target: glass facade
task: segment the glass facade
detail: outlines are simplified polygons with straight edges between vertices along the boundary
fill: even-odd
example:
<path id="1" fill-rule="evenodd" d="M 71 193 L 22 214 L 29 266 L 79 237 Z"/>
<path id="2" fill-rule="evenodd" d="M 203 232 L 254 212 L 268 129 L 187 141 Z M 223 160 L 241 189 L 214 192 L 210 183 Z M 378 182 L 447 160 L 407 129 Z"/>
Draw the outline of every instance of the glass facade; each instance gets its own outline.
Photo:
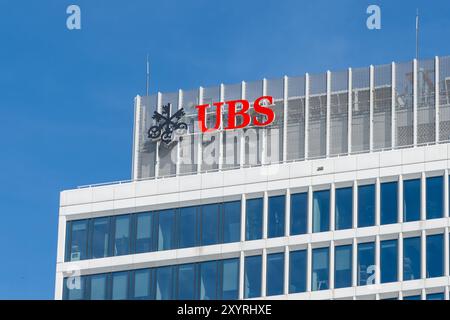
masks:
<path id="1" fill-rule="evenodd" d="M 334 283 L 335 288 L 343 288 L 352 286 L 352 255 L 353 257 L 352 250 L 352 245 L 344 245 L 340 246 L 336 246 L 335 249 L 335 277 L 334 275 L 335 285 Z"/>
<path id="2" fill-rule="evenodd" d="M 387 182 L 380 184 L 380 221 L 381 225 L 393 224 L 398 222 L 398 182 Z"/>
<path id="3" fill-rule="evenodd" d="M 290 235 L 299 235 L 307 233 L 308 221 L 308 193 L 299 193 L 297 194 L 292 194 L 291 197 L 290 218 L 291 216 L 290 223 Z"/>
<path id="4" fill-rule="evenodd" d="M 313 232 L 324 232 L 329 231 L 330 217 L 330 190 L 324 190 L 322 191 L 317 191 L 313 192 Z"/>
<path id="5" fill-rule="evenodd" d="M 263 230 L 263 201 L 262 197 L 257 199 L 250 199 L 246 201 L 246 236 L 245 240 L 249 241 L 250 240 L 254 240 L 261 239 Z"/>
<path id="6" fill-rule="evenodd" d="M 405 238 L 403 241 L 403 280 L 407 281 L 408 280 L 413 280 L 421 278 L 421 241 L 420 237 L 414 237 L 410 238 Z"/>
<path id="7" fill-rule="evenodd" d="M 290 251 L 289 268 L 289 293 L 298 293 L 306 291 L 307 283 L 307 250 L 301 250 L 297 251 Z"/>
<path id="8" fill-rule="evenodd" d="M 375 258 L 375 243 L 372 242 L 368 243 L 362 243 L 358 244 L 357 268 L 357 282 L 358 286 L 362 286 L 375 284 L 375 275 L 376 271 Z"/>
<path id="9" fill-rule="evenodd" d="M 442 218 L 444 215 L 444 185 L 442 175 L 437 177 L 430 177 L 426 179 L 426 219 L 433 219 Z"/>
<path id="10" fill-rule="evenodd" d="M 381 241 L 380 246 L 380 257 L 381 283 L 385 283 L 394 282 L 398 281 L 398 240 L 386 240 L 385 241 Z"/>
<path id="11" fill-rule="evenodd" d="M 272 254 L 267 254 L 267 262 L 266 285 L 266 296 L 282 295 L 284 292 L 284 276 L 283 278 L 284 272 L 284 253 L 276 253 Z"/>
<path id="12" fill-rule="evenodd" d="M 318 248 L 312 250 L 312 270 L 311 287 L 312 291 L 326 290 L 329 289 L 329 248 Z"/>
<path id="13" fill-rule="evenodd" d="M 251 298 L 260 297 L 262 290 L 262 256 L 249 256 L 245 258 L 244 273 L 244 298 Z"/>
<path id="14" fill-rule="evenodd" d="M 444 275 L 444 238 L 443 234 L 437 234 L 435 235 L 430 235 L 426 237 L 426 277 L 428 278 L 439 277 Z"/>
<path id="15" fill-rule="evenodd" d="M 366 185 L 362 186 L 358 186 L 358 227 L 367 227 L 375 225 L 375 185 Z"/>
<path id="16" fill-rule="evenodd" d="M 151 212 L 147 212 L 109 217 L 72 221 L 67 222 L 66 251 L 66 261 L 73 261 L 123 255 L 201 246 L 240 241 L 241 217 L 241 200 L 223 203 L 211 204 Z M 262 234 L 262 219 L 260 223 Z"/>
<path id="17" fill-rule="evenodd" d="M 421 183 L 420 179 L 414 179 L 410 180 L 404 180 L 403 185 L 403 221 L 405 222 L 416 221 L 420 220 L 421 204 Z"/>
<path id="18" fill-rule="evenodd" d="M 335 229 L 338 230 L 348 229 L 352 228 L 353 222 L 353 188 L 349 187 L 350 188 L 340 188 L 335 190 Z"/>
<path id="19" fill-rule="evenodd" d="M 284 195 L 278 196 L 269 197 L 268 202 L 268 238 L 281 237 L 285 235 L 285 204 L 286 200 Z"/>

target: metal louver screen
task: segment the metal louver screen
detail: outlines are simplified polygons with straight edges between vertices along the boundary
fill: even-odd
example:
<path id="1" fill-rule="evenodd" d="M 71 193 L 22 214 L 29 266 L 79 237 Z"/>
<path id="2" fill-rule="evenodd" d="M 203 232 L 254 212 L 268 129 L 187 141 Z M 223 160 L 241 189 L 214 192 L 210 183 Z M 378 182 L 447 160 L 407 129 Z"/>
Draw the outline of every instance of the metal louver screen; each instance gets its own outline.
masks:
<path id="1" fill-rule="evenodd" d="M 450 141 L 450 57 L 444 57 L 440 58 L 439 65 L 439 110 L 440 111 L 439 118 L 439 135 L 440 141 Z"/>
<path id="2" fill-rule="evenodd" d="M 362 152 L 370 150 L 370 68 L 361 68 L 352 70 L 352 152 Z"/>
<path id="3" fill-rule="evenodd" d="M 433 142 L 435 141 L 435 69 L 434 60 L 428 60 L 424 61 L 419 61 L 418 64 L 417 86 L 418 90 L 417 99 L 418 102 L 417 107 L 417 140 L 418 144 Z"/>
<path id="4" fill-rule="evenodd" d="M 308 132 L 309 142 L 308 140 L 309 147 L 308 154 L 309 158 L 322 157 L 326 155 L 326 121 L 327 115 L 326 78 L 326 74 L 320 74 L 318 75 L 311 75 L 310 78 L 309 112 L 309 128 Z"/>
<path id="5" fill-rule="evenodd" d="M 348 74 L 347 70 L 342 72 L 333 72 L 331 75 L 331 85 L 330 108 L 330 155 L 338 155 L 348 153 Z"/>
<path id="6" fill-rule="evenodd" d="M 392 144 L 392 65 L 383 65 L 374 67 L 374 95 L 373 127 L 373 146 L 374 150 L 378 150 L 388 148 L 390 148 Z"/>
<path id="7" fill-rule="evenodd" d="M 397 146 L 408 146 L 413 144 L 413 62 L 408 62 L 406 63 L 401 63 L 396 65 L 396 93 L 395 97 L 396 109 L 396 140 Z"/>
<path id="8" fill-rule="evenodd" d="M 295 160 L 304 159 L 305 155 L 305 77 L 297 77 L 295 78 L 288 78 L 288 95 L 287 118 L 287 160 Z"/>

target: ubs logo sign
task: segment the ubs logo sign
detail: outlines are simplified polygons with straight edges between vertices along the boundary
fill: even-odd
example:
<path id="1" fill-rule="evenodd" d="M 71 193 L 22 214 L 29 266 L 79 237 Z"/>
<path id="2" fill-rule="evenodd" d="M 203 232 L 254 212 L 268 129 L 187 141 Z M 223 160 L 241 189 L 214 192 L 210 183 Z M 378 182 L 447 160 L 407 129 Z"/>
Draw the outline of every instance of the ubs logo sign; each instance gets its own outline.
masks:
<path id="1" fill-rule="evenodd" d="M 170 113 L 171 107 L 170 103 L 162 107 L 162 113 L 155 111 L 152 117 L 156 122 L 156 125 L 152 126 L 148 131 L 148 137 L 154 141 L 161 141 L 168 145 L 173 141 L 174 135 L 174 131 L 179 130 L 187 130 L 188 127 L 186 123 L 180 121 L 185 114 L 183 107 L 172 115 Z"/>
<path id="2" fill-rule="evenodd" d="M 227 108 L 227 124 L 223 130 L 230 130 L 241 129 L 252 125 L 256 127 L 262 127 L 270 125 L 275 119 L 275 113 L 270 107 L 273 103 L 273 97 L 269 96 L 264 96 L 257 99 L 253 102 L 252 107 L 255 115 L 250 116 L 250 102 L 246 100 L 235 100 L 223 102 L 217 102 L 211 105 L 216 108 L 215 117 L 215 125 L 211 128 L 206 127 L 206 117 L 207 109 L 211 107 L 209 104 L 195 106 L 198 111 L 198 122 L 201 133 L 208 133 L 216 131 L 221 127 L 221 113 L 226 104 Z M 161 141 L 168 145 L 174 140 L 174 131 L 182 130 L 184 131 L 188 129 L 188 125 L 184 122 L 181 122 L 181 118 L 185 115 L 184 109 L 182 108 L 172 115 L 170 115 L 171 105 L 170 103 L 162 107 L 162 114 L 155 111 L 152 117 L 156 121 L 156 125 L 152 126 L 148 131 L 148 137 L 155 141 Z M 258 116 L 264 116 L 265 120 L 261 121 Z"/>

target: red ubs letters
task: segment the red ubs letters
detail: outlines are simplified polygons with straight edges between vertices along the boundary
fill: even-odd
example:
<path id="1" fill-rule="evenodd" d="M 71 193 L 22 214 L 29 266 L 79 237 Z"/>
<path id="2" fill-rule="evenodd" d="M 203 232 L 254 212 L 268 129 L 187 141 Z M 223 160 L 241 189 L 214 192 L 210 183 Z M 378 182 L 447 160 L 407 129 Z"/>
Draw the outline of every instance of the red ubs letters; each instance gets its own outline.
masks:
<path id="1" fill-rule="evenodd" d="M 200 128 L 203 133 L 216 131 L 220 128 L 221 120 L 221 114 L 222 106 L 226 104 L 228 107 L 228 124 L 225 130 L 230 130 L 243 128 L 253 123 L 253 125 L 260 127 L 269 125 L 274 121 L 275 117 L 274 111 L 267 106 L 260 105 L 262 102 L 267 101 L 269 105 L 273 105 L 273 97 L 269 96 L 264 96 L 254 100 L 254 111 L 258 114 L 265 115 L 266 117 L 265 121 L 261 122 L 258 120 L 256 116 L 251 117 L 248 113 L 250 106 L 249 102 L 246 100 L 237 100 L 212 103 L 216 108 L 216 122 L 213 128 L 207 128 L 206 123 L 206 111 L 211 105 L 207 104 L 196 106 L 198 110 L 198 119 L 200 123 Z M 238 125 L 236 120 L 238 116 L 242 118 L 242 122 Z M 243 106 L 238 110 L 236 108 L 238 105 Z"/>

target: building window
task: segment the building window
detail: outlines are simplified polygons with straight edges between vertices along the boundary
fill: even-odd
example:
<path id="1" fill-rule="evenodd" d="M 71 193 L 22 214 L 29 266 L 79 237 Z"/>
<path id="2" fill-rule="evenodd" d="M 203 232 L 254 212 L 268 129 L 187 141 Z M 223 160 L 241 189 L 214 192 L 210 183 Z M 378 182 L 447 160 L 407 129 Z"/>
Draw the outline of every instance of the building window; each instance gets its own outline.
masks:
<path id="1" fill-rule="evenodd" d="M 175 220 L 175 210 L 171 209 L 170 210 L 166 210 L 158 212 L 158 251 L 174 249 L 174 242 Z"/>
<path id="2" fill-rule="evenodd" d="M 225 202 L 223 205 L 223 243 L 227 243 L 238 242 L 240 241 L 241 223 L 241 201 L 235 201 L 233 202 Z"/>
<path id="3" fill-rule="evenodd" d="M 312 286 L 311 284 L 312 291 L 327 290 L 329 287 L 329 248 L 319 248 L 312 250 Z"/>
<path id="4" fill-rule="evenodd" d="M 330 209 L 330 193 L 328 189 L 323 191 L 315 191 L 313 194 L 313 233 L 324 232 L 329 231 Z"/>
<path id="5" fill-rule="evenodd" d="M 437 177 L 431 177 L 426 179 L 426 219 L 433 219 L 442 218 L 444 214 L 444 207 L 443 209 L 444 201 L 444 192 L 443 179 L 442 175 Z"/>
<path id="6" fill-rule="evenodd" d="M 118 272 L 112 274 L 112 300 L 124 300 L 128 299 L 128 286 L 129 288 L 128 280 L 129 276 L 128 272 Z"/>
<path id="7" fill-rule="evenodd" d="M 193 206 L 194 207 L 188 207 L 182 208 L 178 210 L 178 224 L 177 222 L 178 228 L 178 248 L 185 248 L 192 247 L 196 246 L 197 232 L 197 225 L 198 227 L 197 218 L 197 207 Z"/>
<path id="8" fill-rule="evenodd" d="M 307 250 L 300 250 L 298 251 L 291 251 L 289 258 L 289 293 L 297 293 L 306 291 L 307 271 Z"/>
<path id="9" fill-rule="evenodd" d="M 284 292 L 284 253 L 275 253 L 273 254 L 268 254 L 267 259 L 266 288 L 266 296 L 282 295 Z"/>
<path id="10" fill-rule="evenodd" d="M 298 235 L 307 233 L 308 215 L 308 193 L 301 193 L 297 194 L 291 194 L 290 221 L 290 235 Z"/>
<path id="11" fill-rule="evenodd" d="M 155 300 L 171 300 L 173 296 L 172 290 L 173 288 L 173 266 L 168 266 L 166 267 L 162 267 L 156 268 L 155 273 Z"/>
<path id="12" fill-rule="evenodd" d="M 68 237 L 71 239 L 66 241 L 69 245 L 67 250 L 67 254 L 66 261 L 75 261 L 82 260 L 87 258 L 87 246 L 88 224 L 88 220 L 80 220 L 78 221 L 74 221 L 69 223 Z"/>
<path id="13" fill-rule="evenodd" d="M 403 241 L 403 280 L 405 281 L 410 280 L 421 279 L 421 237 L 414 237 L 412 238 L 405 238 Z"/>
<path id="14" fill-rule="evenodd" d="M 217 299 L 217 282 L 218 284 L 217 277 L 218 279 L 217 261 L 211 261 L 207 262 L 199 263 L 200 284 L 200 300 L 213 300 Z"/>
<path id="15" fill-rule="evenodd" d="M 86 277 L 81 276 L 83 277 L 69 277 L 64 279 L 64 283 L 63 294 L 64 300 L 81 300 L 85 299 L 85 297 Z"/>
<path id="16" fill-rule="evenodd" d="M 104 218 L 97 218 L 92 220 L 92 258 L 101 258 L 109 256 L 110 222 L 110 217 Z"/>
<path id="17" fill-rule="evenodd" d="M 346 188 L 335 189 L 335 229 L 338 230 L 351 229 L 353 224 L 353 189 L 350 187 Z"/>
<path id="18" fill-rule="evenodd" d="M 343 288 L 352 286 L 352 245 L 344 245 L 342 246 L 336 246 L 335 249 L 335 288 Z"/>
<path id="19" fill-rule="evenodd" d="M 393 224 L 398 222 L 398 182 L 388 182 L 380 184 L 380 199 L 381 203 L 380 208 L 380 215 L 381 215 L 380 219 L 381 225 Z"/>
<path id="20" fill-rule="evenodd" d="M 136 300 L 147 300 L 152 299 L 150 283 L 151 283 L 151 269 L 142 269 L 140 270 L 135 270 L 133 273 L 133 285 L 132 298 Z"/>
<path id="21" fill-rule="evenodd" d="M 403 300 L 421 300 L 421 295 L 411 295 L 413 296 L 409 296 L 403 297 Z"/>
<path id="22" fill-rule="evenodd" d="M 136 225 L 135 248 L 135 253 L 141 253 L 148 252 L 152 251 L 152 221 L 153 213 L 141 213 L 136 215 Z"/>
<path id="23" fill-rule="evenodd" d="M 211 245 L 219 243 L 219 204 L 209 204 L 201 206 L 201 224 L 202 222 L 201 231 L 201 245 L 205 246 L 206 245 Z"/>
<path id="24" fill-rule="evenodd" d="M 375 225 L 375 185 L 366 185 L 362 186 L 358 186 L 358 227 L 367 227 Z"/>
<path id="25" fill-rule="evenodd" d="M 421 196 L 421 183 L 420 179 L 415 179 L 411 180 L 405 180 L 403 183 L 403 221 L 405 222 L 416 221 L 420 220 Z"/>
<path id="26" fill-rule="evenodd" d="M 130 250 L 130 215 L 125 215 L 123 216 L 119 216 L 115 217 L 115 223 L 114 246 L 114 255 L 116 256 L 129 254 Z"/>
<path id="27" fill-rule="evenodd" d="M 269 197 L 268 204 L 268 238 L 281 237 L 285 235 L 285 196 L 284 195 L 278 196 Z"/>
<path id="28" fill-rule="evenodd" d="M 375 245 L 372 241 L 371 243 L 364 243 L 358 244 L 358 286 L 371 285 L 375 283 L 375 274 L 376 270 L 375 261 Z"/>
<path id="29" fill-rule="evenodd" d="M 246 201 L 246 241 L 253 240 L 262 239 L 263 221 L 263 201 L 262 197 L 257 199 L 250 199 Z"/>
<path id="30" fill-rule="evenodd" d="M 178 266 L 177 270 L 178 274 L 177 279 L 177 300 L 193 300 L 196 298 L 195 289 L 196 288 L 195 283 L 195 264 L 186 264 Z"/>
<path id="31" fill-rule="evenodd" d="M 398 281 L 398 240 L 387 240 L 385 241 L 381 241 L 380 246 L 380 251 L 381 249 L 380 255 L 381 283 L 395 282 Z"/>
<path id="32" fill-rule="evenodd" d="M 89 300 L 104 300 L 108 299 L 107 294 L 107 281 L 108 275 L 106 274 L 97 274 L 99 275 L 94 275 L 90 276 L 90 295 Z"/>
<path id="33" fill-rule="evenodd" d="M 234 259 L 222 260 L 222 288 L 221 299 L 228 300 L 237 300 L 239 296 L 239 258 Z"/>
<path id="34" fill-rule="evenodd" d="M 431 235 L 426 237 L 426 275 L 427 278 L 439 277 L 444 275 L 444 241 L 443 234 L 437 234 L 435 235 Z"/>
<path id="35" fill-rule="evenodd" d="M 445 300 L 445 294 L 442 292 L 438 293 L 427 294 L 426 296 L 426 300 Z"/>
<path id="36" fill-rule="evenodd" d="M 245 258 L 245 263 L 244 270 L 245 268 L 244 283 L 244 298 L 253 298 L 260 297 L 261 295 L 262 258 L 261 256 L 260 256 L 249 256 Z"/>

